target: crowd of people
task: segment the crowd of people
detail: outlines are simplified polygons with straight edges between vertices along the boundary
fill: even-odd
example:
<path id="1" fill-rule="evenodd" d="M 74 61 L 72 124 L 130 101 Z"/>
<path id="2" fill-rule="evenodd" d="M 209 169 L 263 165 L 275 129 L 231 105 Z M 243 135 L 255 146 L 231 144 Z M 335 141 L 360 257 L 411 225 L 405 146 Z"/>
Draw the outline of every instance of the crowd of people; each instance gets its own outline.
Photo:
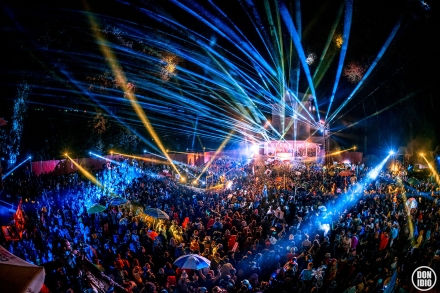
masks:
<path id="1" fill-rule="evenodd" d="M 168 166 L 149 164 L 126 158 L 117 163 L 109 164 L 95 175 L 100 184 L 96 185 L 79 175 L 9 177 L 5 182 L 2 196 L 6 195 L 21 201 L 27 220 L 20 241 L 0 241 L 12 253 L 32 264 L 46 266 L 46 285 L 53 293 L 104 292 L 187 293 L 306 292 L 384 292 L 389 285 L 395 287 L 395 292 L 413 292 L 410 276 L 416 267 L 426 266 L 440 272 L 440 206 L 437 183 L 427 180 L 409 184 L 404 173 L 383 170 L 373 179 L 367 176 L 372 169 L 359 164 L 328 166 L 299 163 L 288 165 L 275 162 L 270 164 L 251 162 L 240 164 L 231 160 L 218 159 L 208 171 L 217 176 L 228 173 L 227 182 L 209 189 L 183 185 L 177 176 L 163 176 L 165 168 L 171 173 L 176 172 Z M 210 266 L 199 270 L 182 269 L 174 265 L 176 258 L 187 254 L 198 254 L 210 260 Z M 109 280 L 110 287 L 102 292 L 86 279 L 84 271 L 84 262 L 91 263 L 101 277 Z M 145 208 L 158 208 L 168 215 L 169 220 L 154 218 L 144 213 Z M 87 212 L 94 203 L 107 207 L 104 211 L 97 213 Z M 108 202 L 117 195 L 128 201 L 119 205 L 112 205 Z M 342 170 L 348 175 L 340 176 Z"/>

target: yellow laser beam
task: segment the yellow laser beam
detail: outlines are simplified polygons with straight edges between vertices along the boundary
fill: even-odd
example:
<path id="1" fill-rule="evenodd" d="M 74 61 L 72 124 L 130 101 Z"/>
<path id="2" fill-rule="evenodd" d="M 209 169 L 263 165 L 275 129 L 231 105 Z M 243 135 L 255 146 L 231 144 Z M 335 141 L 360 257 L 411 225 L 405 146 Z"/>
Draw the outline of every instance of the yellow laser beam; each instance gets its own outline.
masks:
<path id="1" fill-rule="evenodd" d="M 404 204 L 407 201 L 406 190 L 401 179 L 398 179 L 396 183 L 397 183 L 397 187 L 401 190 L 402 190 L 402 200 Z M 411 221 L 408 221 L 409 231 L 410 229 L 410 235 L 414 236 L 414 230 L 413 221 L 409 220 Z M 404 207 L 408 218 L 411 219 L 410 208 L 405 204 Z M 414 241 L 413 239 L 412 241 Z"/>
<path id="2" fill-rule="evenodd" d="M 436 171 L 435 169 L 426 158 L 423 153 L 422 155 L 421 153 L 422 158 L 425 160 L 434 176 L 434 178 L 437 184 L 440 185 L 440 179 L 439 175 Z"/>
<path id="3" fill-rule="evenodd" d="M 88 18 L 95 36 L 98 41 L 99 46 L 103 55 L 108 62 L 115 77 L 118 83 L 121 87 L 124 92 L 124 96 L 128 98 L 135 112 L 162 152 L 176 172 L 180 175 L 180 173 L 166 152 L 164 147 L 145 113 L 141 106 L 140 106 L 134 93 L 131 86 L 128 85 L 127 79 L 120 65 L 119 64 L 115 55 L 112 51 L 107 45 L 107 43 L 99 28 L 99 27 L 92 14 L 88 14 Z M 87 10 L 90 10 L 86 2 L 84 2 Z"/>
<path id="4" fill-rule="evenodd" d="M 169 164 L 169 161 L 156 159 L 132 155 L 120 153 L 115 153 L 115 154 L 128 157 L 131 158 L 137 159 L 149 162 L 160 164 Z"/>
<path id="5" fill-rule="evenodd" d="M 86 170 L 82 167 L 76 162 L 66 154 L 65 154 L 68 159 L 75 165 L 80 172 L 94 184 L 101 188 L 104 188 L 104 186 L 100 183 L 98 179 L 96 178 Z"/>
<path id="6" fill-rule="evenodd" d="M 203 169 L 202 171 L 196 179 L 198 181 L 200 178 L 210 166 L 214 161 L 217 156 L 222 150 L 223 148 L 230 139 L 232 136 L 234 132 L 234 130 L 232 130 L 221 144 L 214 154 L 212 158 L 211 158 Z"/>

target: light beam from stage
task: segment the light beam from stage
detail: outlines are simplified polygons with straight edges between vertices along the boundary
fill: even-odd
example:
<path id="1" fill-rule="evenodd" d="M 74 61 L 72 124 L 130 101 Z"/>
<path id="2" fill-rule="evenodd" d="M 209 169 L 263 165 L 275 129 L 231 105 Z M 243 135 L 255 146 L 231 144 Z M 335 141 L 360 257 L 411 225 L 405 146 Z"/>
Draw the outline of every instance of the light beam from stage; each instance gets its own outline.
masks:
<path id="1" fill-rule="evenodd" d="M 125 95 L 130 102 L 133 109 L 153 139 L 156 144 L 167 159 L 175 171 L 180 175 L 179 171 L 170 158 L 167 153 L 166 150 L 144 111 L 140 105 L 136 97 L 132 88 L 128 86 L 128 82 L 124 72 L 118 61 L 116 56 L 108 45 L 108 43 L 102 33 L 100 28 L 93 15 L 89 12 L 88 16 L 92 29 L 99 44 L 100 49 L 103 55 L 107 61 L 116 79 L 120 85 Z M 87 10 L 90 10 L 86 2 L 85 4 Z"/>
<path id="2" fill-rule="evenodd" d="M 367 178 L 372 179 L 370 180 L 375 180 L 386 163 L 389 158 L 393 155 L 394 155 L 394 151 L 390 151 L 387 157 L 381 162 L 380 162 L 378 166 L 377 166 L 367 174 Z"/>
<path id="3" fill-rule="evenodd" d="M 440 179 L 439 175 L 436 171 L 435 169 L 426 158 L 424 154 L 422 152 L 421 154 L 422 158 L 425 160 L 428 165 L 429 168 L 434 176 L 434 178 L 437 184 L 440 186 Z"/>
<path id="4" fill-rule="evenodd" d="M 306 61 L 306 57 L 297 31 L 290 15 L 289 11 L 284 3 L 280 3 L 281 5 L 280 9 L 280 13 L 285 24 L 287 28 L 290 33 L 301 63 L 307 79 L 310 90 L 314 99 L 315 109 L 316 107 L 317 122 L 321 119 L 316 95 L 312 77 L 310 71 L 309 67 Z"/>
<path id="5" fill-rule="evenodd" d="M 94 184 L 103 189 L 104 189 L 104 186 L 100 183 L 98 179 L 96 178 L 90 173 L 82 167 L 76 162 L 67 154 L 65 154 L 66 158 L 68 158 L 77 168 L 82 174 Z"/>
<path id="6" fill-rule="evenodd" d="M 14 171 L 21 166 L 26 162 L 32 158 L 30 155 L 28 158 L 27 158 L 19 164 L 16 166 L 14 168 L 4 175 L 3 179 L 4 179 L 10 175 Z"/>
<path id="7" fill-rule="evenodd" d="M 376 58 L 372 64 L 359 82 L 356 87 L 343 103 L 339 106 L 337 110 L 330 116 L 326 122 L 330 123 L 345 106 L 351 99 L 356 93 L 361 86 L 362 86 L 364 82 L 368 77 L 374 69 L 380 60 L 387 50 L 389 46 L 393 40 L 399 29 L 401 24 L 399 20 L 396 25 L 395 25 L 388 38 L 379 52 Z"/>
<path id="8" fill-rule="evenodd" d="M 232 130 L 221 144 L 214 154 L 213 156 L 208 162 L 199 175 L 195 180 L 198 181 L 200 178 L 206 171 L 211 165 L 213 163 L 217 156 L 223 149 L 226 144 L 232 136 L 234 132 L 234 130 Z"/>
<path id="9" fill-rule="evenodd" d="M 119 155 L 135 159 L 143 160 L 144 161 L 159 164 L 169 164 L 169 161 L 163 156 L 162 156 L 148 152 L 144 152 L 158 157 L 164 158 L 166 160 L 161 160 L 150 158 L 143 157 L 139 156 L 132 155 L 120 153 L 116 153 L 114 154 Z"/>
<path id="10" fill-rule="evenodd" d="M 346 149 L 338 151 L 337 151 L 324 155 L 324 157 L 331 157 L 331 156 L 339 154 L 350 151 L 351 150 L 356 150 L 356 147 L 355 146 L 347 149 Z"/>
<path id="11" fill-rule="evenodd" d="M 330 56 L 326 59 L 325 58 L 331 43 L 333 41 L 338 24 L 340 19 L 342 15 L 343 9 L 345 5 L 342 3 L 339 10 L 336 18 L 329 35 L 323 51 L 320 58 L 320 61 L 313 75 L 313 80 L 316 87 L 319 85 L 322 79 L 329 68 L 333 60 L 336 55 L 336 51 L 330 52 Z M 305 93 L 305 96 L 307 96 L 309 92 L 308 88 Z M 325 64 L 324 62 L 325 59 Z M 322 71 L 321 69 L 322 66 Z"/>
<path id="12" fill-rule="evenodd" d="M 352 19 L 353 7 L 353 0 L 347 0 L 346 2 L 345 15 L 343 31 L 343 42 L 341 50 L 340 57 L 335 80 L 334 85 L 327 112 L 324 120 L 326 121 L 332 105 L 338 86 L 341 74 L 342 74 L 343 67 L 348 46 L 348 44 L 350 33 Z"/>
<path id="13" fill-rule="evenodd" d="M 120 163 L 114 160 L 101 156 L 92 152 L 89 152 L 89 154 L 105 160 L 113 163 L 117 165 L 120 165 Z"/>
<path id="14" fill-rule="evenodd" d="M 368 186 L 369 183 L 375 180 L 387 161 L 393 153 L 389 153 L 387 157 L 386 157 L 375 167 L 368 173 L 364 180 L 360 180 L 356 185 L 352 191 L 341 196 L 339 198 L 335 208 L 335 212 L 339 212 L 340 213 L 345 210 L 348 206 L 352 206 L 354 202 L 356 202 L 360 196 L 362 198 L 362 193 L 364 186 Z"/>

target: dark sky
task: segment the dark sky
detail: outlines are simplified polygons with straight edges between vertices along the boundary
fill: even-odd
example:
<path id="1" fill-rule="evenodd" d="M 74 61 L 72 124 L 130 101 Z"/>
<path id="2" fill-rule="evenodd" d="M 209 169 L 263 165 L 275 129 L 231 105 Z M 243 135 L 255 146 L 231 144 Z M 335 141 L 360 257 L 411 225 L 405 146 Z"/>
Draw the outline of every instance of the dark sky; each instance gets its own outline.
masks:
<path id="1" fill-rule="evenodd" d="M 268 9 L 259 0 L 254 8 L 239 4 L 244 1 L 213 1 L 218 6 L 214 7 L 206 1 L 179 1 L 196 12 L 192 14 L 170 1 L 60 1 L 54 5 L 39 1 L 30 5 L 25 1 L 2 2 L 2 40 L 0 117 L 11 120 L 13 102 L 18 84 L 26 81 L 31 87 L 23 148 L 31 153 L 36 148 L 48 147 L 54 137 L 66 144 L 75 145 L 68 138 L 81 142 L 80 130 L 89 135 L 85 129 L 97 111 L 101 111 L 112 121 L 136 132 L 146 141 L 151 141 L 151 136 L 145 129 L 115 79 L 114 65 L 124 73 L 127 83 L 135 85 L 137 97 L 154 128 L 170 148 L 182 150 L 192 146 L 192 135 L 197 127 L 196 149 L 203 146 L 215 147 L 234 129 L 231 143 L 237 143 L 247 135 L 254 135 L 260 139 L 265 117 L 270 117 L 272 104 L 281 98 L 277 92 L 283 82 L 291 89 L 296 87 L 297 51 L 290 45 L 291 37 L 271 0 Z M 438 6 L 434 1 L 426 1 L 429 9 L 419 0 L 355 1 L 349 40 L 344 66 L 352 65 L 362 76 L 375 61 L 378 54 L 396 24 L 400 21 L 400 27 L 390 45 L 349 103 L 344 106 L 331 124 L 334 146 L 349 147 L 356 143 L 363 152 L 377 154 L 399 146 L 413 145 L 417 149 L 433 150 L 439 143 L 440 125 L 437 114 L 440 104 L 436 88 L 440 81 L 439 67 Z M 342 1 L 301 0 L 301 43 L 306 54 L 317 58 L 309 67 L 312 75 L 316 70 Z M 334 38 L 342 33 L 345 15 L 343 12 L 321 68 L 322 80 L 315 84 L 320 116 L 325 116 L 335 80 L 340 54 Z M 358 83 L 343 75 L 340 79 L 330 114 L 334 112 L 354 90 Z M 300 68 L 299 92 L 307 91 L 308 85 L 304 70 Z M 169 59 L 179 67 L 167 77 L 167 63 Z M 261 62 L 266 62 L 279 76 L 269 76 Z M 102 47 L 109 48 L 117 63 L 112 63 L 109 56 L 104 57 Z M 284 1 L 287 8 L 295 15 L 295 1 Z M 283 40 L 283 52 L 276 50 L 279 39 Z M 269 14 L 275 24 L 271 27 Z M 258 74 L 265 70 L 265 78 Z M 332 53 L 334 58 L 327 62 Z"/>

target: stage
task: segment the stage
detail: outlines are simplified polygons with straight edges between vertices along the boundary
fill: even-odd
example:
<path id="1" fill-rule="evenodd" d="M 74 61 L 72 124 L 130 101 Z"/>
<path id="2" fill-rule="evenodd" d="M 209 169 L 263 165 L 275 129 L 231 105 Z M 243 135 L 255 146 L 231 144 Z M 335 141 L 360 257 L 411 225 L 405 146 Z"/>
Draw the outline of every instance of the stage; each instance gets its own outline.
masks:
<path id="1" fill-rule="evenodd" d="M 266 160 L 271 158 L 283 161 L 291 161 L 314 162 L 318 163 L 323 161 L 324 156 L 325 152 L 322 144 L 317 143 L 310 140 L 287 140 L 281 141 L 275 140 L 273 141 L 265 142 L 259 145 L 258 146 L 258 152 L 255 152 L 254 157 L 255 159 Z"/>

